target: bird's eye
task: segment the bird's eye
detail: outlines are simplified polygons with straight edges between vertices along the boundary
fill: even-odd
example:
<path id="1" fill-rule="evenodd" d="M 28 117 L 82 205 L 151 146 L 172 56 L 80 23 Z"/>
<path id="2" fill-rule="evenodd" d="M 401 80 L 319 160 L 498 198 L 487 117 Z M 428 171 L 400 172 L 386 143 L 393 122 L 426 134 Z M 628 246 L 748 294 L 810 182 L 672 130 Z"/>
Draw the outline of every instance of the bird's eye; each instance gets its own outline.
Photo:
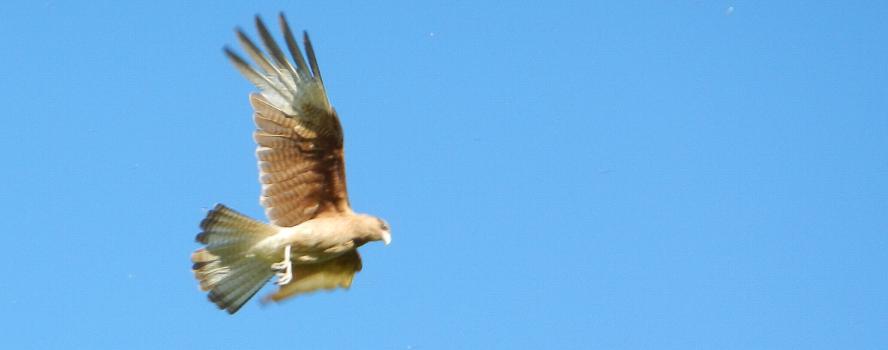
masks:
<path id="1" fill-rule="evenodd" d="M 389 229 L 388 225 L 382 220 L 381 219 L 377 219 L 379 220 L 380 228 L 385 231 L 388 231 Z"/>

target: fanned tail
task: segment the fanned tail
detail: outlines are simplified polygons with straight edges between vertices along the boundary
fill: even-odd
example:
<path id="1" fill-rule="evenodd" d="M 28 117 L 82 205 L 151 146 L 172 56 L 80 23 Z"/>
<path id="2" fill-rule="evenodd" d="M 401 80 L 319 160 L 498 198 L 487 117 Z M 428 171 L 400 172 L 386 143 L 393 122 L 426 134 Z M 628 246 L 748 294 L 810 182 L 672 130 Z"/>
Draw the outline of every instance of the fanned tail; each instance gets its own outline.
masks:
<path id="1" fill-rule="evenodd" d="M 259 241 L 276 233 L 276 228 L 252 219 L 218 203 L 214 209 L 210 210 L 200 226 L 202 230 L 195 239 L 206 246 L 192 253 L 193 270 L 202 290 L 209 291 L 208 298 L 221 309 L 225 309 L 230 314 L 237 312 L 273 275 L 269 262 L 249 253 L 250 249 Z"/>

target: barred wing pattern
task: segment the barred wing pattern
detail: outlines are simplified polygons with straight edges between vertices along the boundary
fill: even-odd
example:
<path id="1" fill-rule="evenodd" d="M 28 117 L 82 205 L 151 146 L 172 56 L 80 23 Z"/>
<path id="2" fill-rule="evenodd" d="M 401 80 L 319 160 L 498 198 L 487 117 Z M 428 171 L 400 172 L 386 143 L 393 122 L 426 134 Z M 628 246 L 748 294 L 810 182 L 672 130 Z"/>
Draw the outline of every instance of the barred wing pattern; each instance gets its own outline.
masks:
<path id="1" fill-rule="evenodd" d="M 257 154 L 262 192 L 260 202 L 266 209 L 266 214 L 272 224 L 284 227 L 295 226 L 311 218 L 351 212 L 346 189 L 342 129 L 336 113 L 329 104 L 313 50 L 307 34 L 304 35 L 304 45 L 309 58 L 306 63 L 285 19 L 281 13 L 280 21 L 286 43 L 294 62 L 288 61 L 269 33 L 261 19 L 256 16 L 256 26 L 269 56 L 265 55 L 240 29 L 236 32 L 244 49 L 260 69 L 255 68 L 227 47 L 225 53 L 243 75 L 260 89 L 261 93 L 250 95 L 250 102 L 254 110 L 254 121 L 257 127 L 253 137 L 258 146 Z"/>

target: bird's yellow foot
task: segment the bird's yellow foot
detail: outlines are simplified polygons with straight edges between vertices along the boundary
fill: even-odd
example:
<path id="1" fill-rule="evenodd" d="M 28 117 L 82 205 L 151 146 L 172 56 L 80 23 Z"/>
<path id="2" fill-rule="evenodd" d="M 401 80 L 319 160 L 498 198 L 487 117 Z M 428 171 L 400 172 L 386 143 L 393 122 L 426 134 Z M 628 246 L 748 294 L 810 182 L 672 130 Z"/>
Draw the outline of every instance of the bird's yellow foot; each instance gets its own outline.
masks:
<path id="1" fill-rule="evenodd" d="M 284 260 L 280 262 L 275 263 L 271 265 L 271 269 L 276 272 L 277 281 L 275 283 L 280 286 L 288 284 L 292 279 L 291 245 L 286 245 L 284 253 Z"/>

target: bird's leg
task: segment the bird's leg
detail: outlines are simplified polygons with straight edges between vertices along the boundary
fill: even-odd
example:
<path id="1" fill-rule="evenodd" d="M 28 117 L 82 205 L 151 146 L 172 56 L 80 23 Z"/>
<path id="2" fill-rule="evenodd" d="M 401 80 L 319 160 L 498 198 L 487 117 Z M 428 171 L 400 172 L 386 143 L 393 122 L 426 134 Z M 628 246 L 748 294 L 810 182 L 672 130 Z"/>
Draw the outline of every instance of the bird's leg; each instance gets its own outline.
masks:
<path id="1" fill-rule="evenodd" d="M 272 264 L 271 267 L 276 273 L 277 280 L 275 283 L 280 286 L 288 284 L 292 279 L 291 245 L 286 245 L 284 253 L 284 259 L 283 261 Z"/>

